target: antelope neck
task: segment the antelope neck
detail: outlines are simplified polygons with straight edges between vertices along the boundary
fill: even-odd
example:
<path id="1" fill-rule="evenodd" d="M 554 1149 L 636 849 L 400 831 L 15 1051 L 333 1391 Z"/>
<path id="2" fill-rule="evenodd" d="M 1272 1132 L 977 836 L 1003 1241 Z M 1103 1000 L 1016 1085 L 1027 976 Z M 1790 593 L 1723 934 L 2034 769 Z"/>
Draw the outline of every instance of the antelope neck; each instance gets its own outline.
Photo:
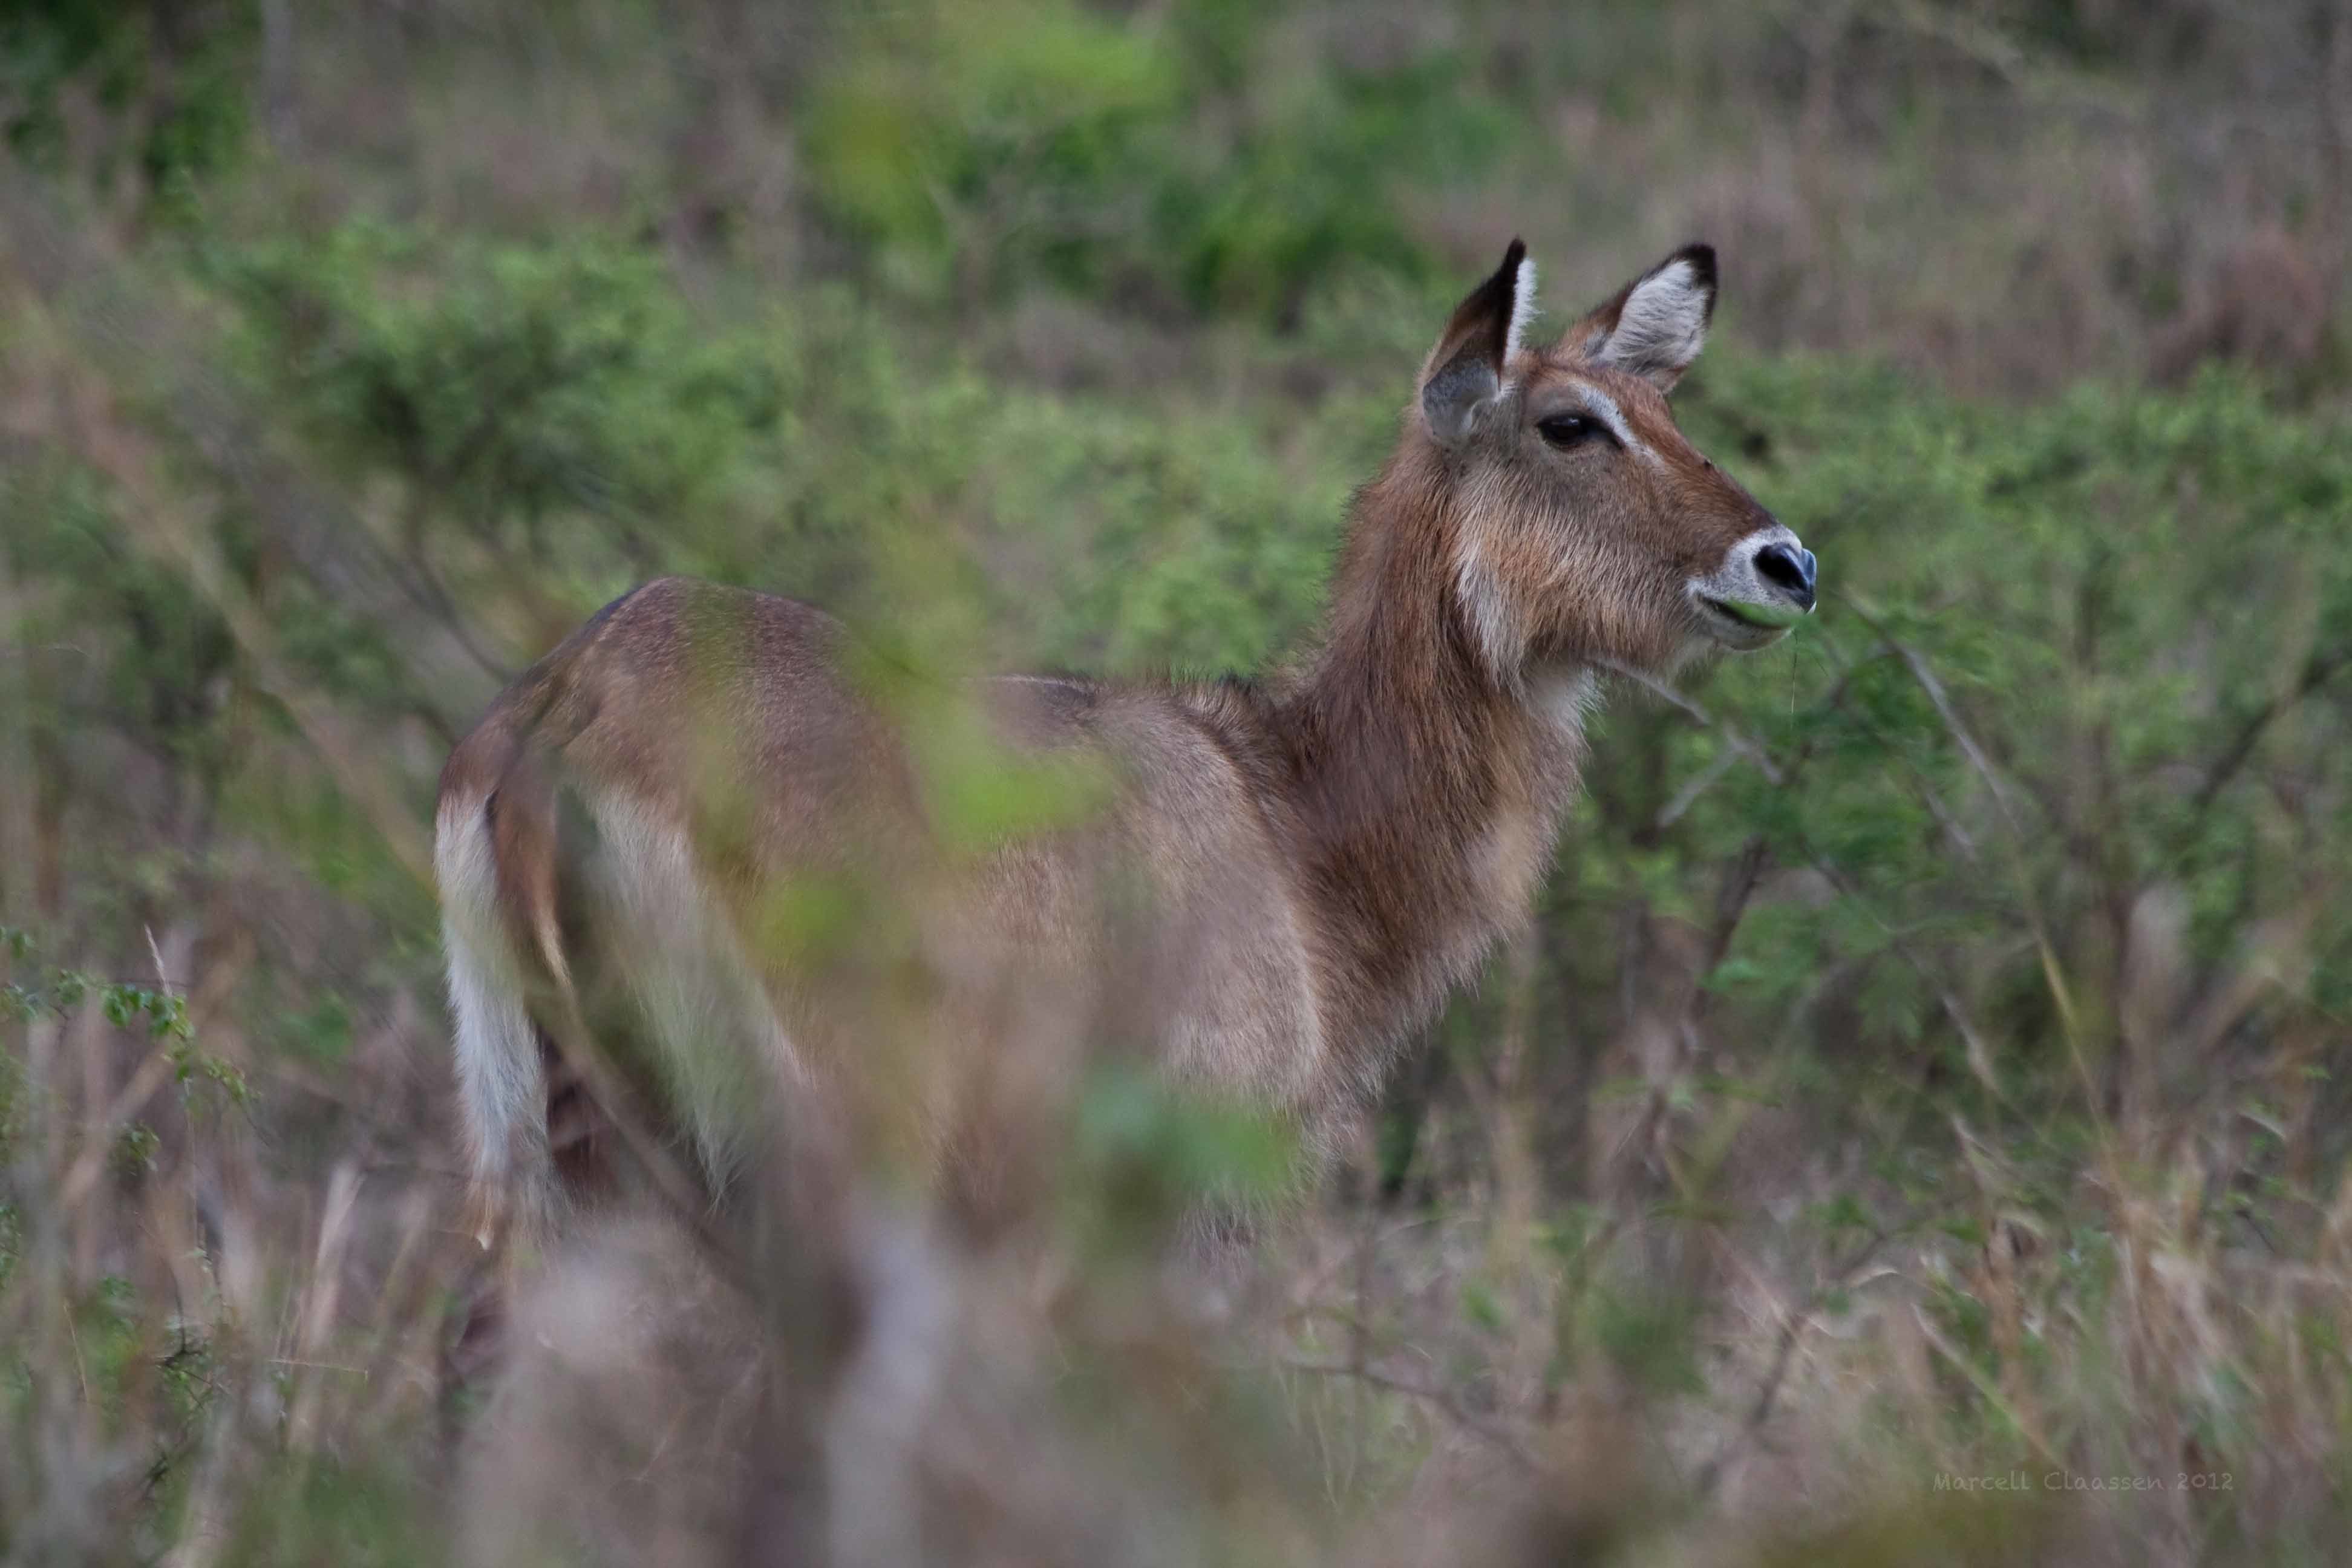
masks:
<path id="1" fill-rule="evenodd" d="M 1322 924 L 1327 1039 L 1352 1056 L 1350 1078 L 1373 1082 L 1403 1036 L 1436 1009 L 1447 987 L 1466 976 L 1494 941 L 1526 920 L 1575 784 L 1582 750 L 1581 672 L 1567 666 L 1507 689 L 1484 666 L 1454 591 L 1452 526 L 1444 500 L 1393 506 L 1391 473 L 1365 494 L 1337 573 L 1328 640 L 1275 699 L 1272 726 L 1285 746 L 1304 867 Z"/>

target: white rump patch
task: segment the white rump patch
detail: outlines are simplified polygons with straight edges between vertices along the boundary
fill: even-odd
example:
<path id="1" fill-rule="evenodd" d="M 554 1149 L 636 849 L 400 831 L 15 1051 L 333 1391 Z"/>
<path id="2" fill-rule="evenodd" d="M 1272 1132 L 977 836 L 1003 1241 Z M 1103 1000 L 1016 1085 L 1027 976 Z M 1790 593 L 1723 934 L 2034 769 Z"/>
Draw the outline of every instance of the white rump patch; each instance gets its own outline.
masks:
<path id="1" fill-rule="evenodd" d="M 523 1003 L 523 979 L 499 909 L 496 865 L 480 795 L 446 801 L 436 820 L 434 858 L 442 904 L 447 984 L 456 1026 L 454 1047 L 460 1103 L 478 1182 L 496 1187 L 511 1182 L 527 1190 L 545 1179 L 544 1077 L 536 1035 Z"/>
<path id="2" fill-rule="evenodd" d="M 661 1069 L 694 1134 L 695 1143 L 712 1187 L 723 1190 L 739 1169 L 760 1110 L 763 1074 L 780 1069 L 787 1080 L 805 1086 L 811 1081 L 730 922 L 699 873 L 688 835 L 664 813 L 617 793 L 590 802 L 601 841 L 591 866 L 600 905 L 620 933 L 614 952 L 656 1044 Z"/>

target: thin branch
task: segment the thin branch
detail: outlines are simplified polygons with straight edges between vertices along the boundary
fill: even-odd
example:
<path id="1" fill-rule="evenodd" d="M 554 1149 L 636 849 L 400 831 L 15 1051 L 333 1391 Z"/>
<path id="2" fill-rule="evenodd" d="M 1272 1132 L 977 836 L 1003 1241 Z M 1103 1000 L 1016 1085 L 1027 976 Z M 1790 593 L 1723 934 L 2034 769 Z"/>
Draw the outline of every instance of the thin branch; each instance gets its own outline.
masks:
<path id="1" fill-rule="evenodd" d="M 1991 1408 L 2007 1420 L 2046 1463 L 2058 1464 L 2061 1460 L 2032 1423 L 2004 1396 L 1996 1383 L 1934 1326 L 1923 1305 L 1914 1305 L 1914 1318 L 1927 1343 L 1968 1380 Z"/>
<path id="2" fill-rule="evenodd" d="M 1830 1292 L 1848 1288 L 1856 1273 L 1866 1265 L 1888 1238 L 1887 1231 L 1874 1232 L 1850 1258 L 1834 1269 L 1828 1279 L 1817 1285 L 1800 1308 L 1785 1312 L 1777 1336 L 1772 1361 L 1741 1426 L 1700 1468 L 1696 1489 L 1702 1500 L 1711 1497 L 1730 1460 L 1759 1433 L 1770 1417 L 1793 1358 L 1793 1352 L 1804 1325 Z"/>
<path id="3" fill-rule="evenodd" d="M 1720 754 L 1672 797 L 1654 821 L 1654 829 L 1662 831 L 1679 820 L 1698 800 L 1748 755 L 1736 746 Z M 1883 648 L 1844 667 L 1829 690 L 1811 705 L 1811 711 L 1826 714 L 1843 709 L 1856 675 L 1870 665 L 1897 657 L 1892 650 Z M 1791 760 L 1782 766 L 1783 785 L 1795 780 L 1811 760 L 1819 736 L 1815 731 L 1805 734 Z M 1701 710 L 1684 700 L 1676 702 L 1682 710 L 1704 721 L 1708 721 Z M 1953 824 L 1957 837 L 1972 856 L 1973 847 Z M 1941 814 L 1940 802 L 1930 800 L 1930 810 Z M 1680 695 L 1669 693 L 1670 701 Z"/>
<path id="4" fill-rule="evenodd" d="M 1965 757 L 1984 780 L 2012 832 L 2022 837 L 2023 828 L 2010 798 L 2008 787 L 1961 719 L 1941 682 L 1925 658 L 1916 650 L 1895 637 L 1880 619 L 1851 595 L 1838 594 L 1839 601 L 1869 628 L 1903 663 L 1925 693 Z"/>
<path id="5" fill-rule="evenodd" d="M 2274 695 L 2251 714 L 2230 746 L 2212 763 L 2191 802 L 2192 818 L 2201 818 L 2218 795 L 2251 757 L 2263 734 L 2273 722 L 2352 663 L 2352 645 L 2313 657 L 2294 687 L 2285 693 Z"/>
<path id="6" fill-rule="evenodd" d="M 1990 1048 L 1950 988 L 1900 931 L 1873 912 L 1860 889 L 1843 871 L 1825 858 L 1815 857 L 1812 867 L 1829 881 L 1833 889 L 1874 924 L 1887 942 L 1890 949 L 1937 993 L 1939 1004 L 1961 1037 L 1971 1070 L 1988 1089 L 2005 1104 L 2009 1102 L 1994 1070 Z"/>
<path id="7" fill-rule="evenodd" d="M 1531 1472 L 1540 1472 L 1542 1468 L 1513 1431 L 1466 1408 L 1449 1390 L 1396 1376 L 1368 1366 L 1308 1361 L 1286 1357 L 1278 1359 L 1277 1364 L 1287 1371 L 1352 1379 L 1430 1404 L 1468 1431 L 1495 1444 Z"/>
<path id="8" fill-rule="evenodd" d="M 1612 659 L 1603 658 L 1595 661 L 1598 667 L 1633 681 L 1666 701 L 1702 727 L 1717 731 L 1734 750 L 1753 763 L 1769 782 L 1779 787 L 1787 782 L 1786 773 L 1764 747 L 1730 724 L 1715 717 L 1689 698 L 1645 671 Z"/>
<path id="9" fill-rule="evenodd" d="M 1655 819 L 1654 828 L 1661 830 L 1673 826 L 1706 792 L 1745 760 L 1737 749 L 1727 748 L 1678 790 Z"/>
<path id="10" fill-rule="evenodd" d="M 1895 637 L 1882 621 L 1851 595 L 1838 595 L 1841 602 L 1899 656 L 1931 702 L 1954 742 L 1984 781 L 2008 828 L 2020 902 L 2035 940 L 2046 985 L 2058 1010 L 2069 1052 L 2080 1077 L 2103 1151 L 2112 1155 L 2112 1131 L 2099 1106 L 2098 1087 L 2084 1052 L 2073 994 L 2032 891 L 2027 861 L 2025 828 L 1988 755 L 1975 741 L 1926 658 Z"/>

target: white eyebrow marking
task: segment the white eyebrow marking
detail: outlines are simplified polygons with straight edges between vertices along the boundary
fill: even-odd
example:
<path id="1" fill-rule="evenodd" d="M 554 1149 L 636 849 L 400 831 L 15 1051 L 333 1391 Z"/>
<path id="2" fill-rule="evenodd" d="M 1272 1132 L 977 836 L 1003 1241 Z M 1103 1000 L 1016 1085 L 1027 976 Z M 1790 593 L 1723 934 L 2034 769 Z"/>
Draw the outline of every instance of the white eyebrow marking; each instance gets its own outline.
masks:
<path id="1" fill-rule="evenodd" d="M 1583 401 L 1585 411 L 1606 426 L 1623 447 L 1654 465 L 1662 465 L 1662 460 L 1654 451 L 1633 436 L 1616 402 L 1598 387 L 1581 381 L 1572 383 Z"/>

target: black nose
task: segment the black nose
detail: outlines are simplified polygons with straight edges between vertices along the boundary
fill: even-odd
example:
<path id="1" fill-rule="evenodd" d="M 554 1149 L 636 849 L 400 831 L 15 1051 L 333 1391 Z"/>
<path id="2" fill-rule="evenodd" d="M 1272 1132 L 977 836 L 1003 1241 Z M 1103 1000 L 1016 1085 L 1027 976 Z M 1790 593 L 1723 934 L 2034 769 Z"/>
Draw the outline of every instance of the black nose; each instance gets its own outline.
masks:
<path id="1" fill-rule="evenodd" d="M 1816 560 L 1812 552 L 1791 543 L 1774 542 L 1760 549 L 1754 559 L 1759 574 L 1791 598 L 1809 612 L 1815 605 Z"/>

